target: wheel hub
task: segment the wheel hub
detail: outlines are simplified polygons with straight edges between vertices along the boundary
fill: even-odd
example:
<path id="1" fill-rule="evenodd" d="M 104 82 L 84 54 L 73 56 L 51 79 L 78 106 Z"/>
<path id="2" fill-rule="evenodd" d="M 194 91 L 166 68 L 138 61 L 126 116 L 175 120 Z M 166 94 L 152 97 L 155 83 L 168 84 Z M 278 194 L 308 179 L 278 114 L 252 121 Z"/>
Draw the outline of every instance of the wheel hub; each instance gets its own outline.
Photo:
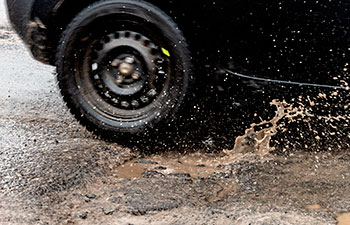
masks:
<path id="1" fill-rule="evenodd" d="M 95 44 L 93 54 L 95 57 L 93 58 L 92 71 L 94 85 L 105 102 L 115 107 L 125 109 L 136 109 L 144 107 L 156 99 L 161 92 L 168 75 L 167 73 L 169 60 L 161 54 L 160 48 L 153 43 L 146 37 L 138 33 L 129 31 L 120 31 L 115 33 L 107 35 L 103 40 Z"/>
<path id="2" fill-rule="evenodd" d="M 134 72 L 134 68 L 132 64 L 127 63 L 123 62 L 124 63 L 121 63 L 118 69 L 120 74 L 124 76 L 124 77 L 128 77 L 129 76 Z"/>

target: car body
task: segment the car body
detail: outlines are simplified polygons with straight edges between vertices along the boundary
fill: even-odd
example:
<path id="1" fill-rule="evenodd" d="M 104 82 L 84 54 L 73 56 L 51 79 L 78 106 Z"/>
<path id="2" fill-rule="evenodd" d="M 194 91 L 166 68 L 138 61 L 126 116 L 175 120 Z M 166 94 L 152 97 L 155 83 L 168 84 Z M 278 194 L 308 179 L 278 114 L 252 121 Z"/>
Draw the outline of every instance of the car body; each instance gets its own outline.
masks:
<path id="1" fill-rule="evenodd" d="M 313 85 L 322 87 L 341 88 L 339 81 L 333 77 L 343 77 L 348 74 L 350 47 L 350 0 L 314 0 L 310 1 L 300 0 L 214 0 L 193 1 L 175 0 L 168 1 L 154 0 L 148 0 L 148 2 L 161 10 L 173 20 L 186 39 L 196 68 L 206 68 L 194 76 L 209 76 L 213 74 L 226 82 L 226 76 L 234 76 L 254 81 L 252 87 L 259 89 L 266 84 L 275 83 L 303 85 Z M 61 35 L 76 15 L 98 1 L 91 0 L 7 0 L 10 19 L 15 29 L 27 45 L 36 59 L 47 64 L 55 65 L 57 50 Z M 226 88 L 239 90 L 235 83 L 226 83 Z"/>
<path id="2" fill-rule="evenodd" d="M 349 53 L 350 0 L 318 1 L 304 1 L 300 0 L 292 1 L 243 0 L 225 1 L 186 1 L 180 0 L 172 1 L 149 0 L 170 15 L 180 27 L 197 56 L 203 59 L 207 59 L 208 64 L 231 63 L 237 71 L 259 75 L 264 77 L 298 81 L 302 80 L 314 83 L 327 83 L 332 81 L 327 76 L 332 73 L 336 75 L 337 71 L 344 68 L 345 60 Z M 45 63 L 53 64 L 58 38 L 66 26 L 76 14 L 96 0 L 77 1 L 67 0 L 7 0 L 10 18 L 14 27 L 30 48 L 35 58 Z"/>

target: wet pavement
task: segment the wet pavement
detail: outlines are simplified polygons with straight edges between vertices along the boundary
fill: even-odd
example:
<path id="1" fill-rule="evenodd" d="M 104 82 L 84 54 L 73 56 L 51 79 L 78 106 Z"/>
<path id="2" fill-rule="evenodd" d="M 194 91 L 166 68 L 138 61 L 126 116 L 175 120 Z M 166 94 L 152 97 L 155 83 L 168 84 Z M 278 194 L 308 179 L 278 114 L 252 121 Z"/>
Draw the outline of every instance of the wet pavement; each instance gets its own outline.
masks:
<path id="1" fill-rule="evenodd" d="M 0 224 L 338 224 L 342 225 L 349 224 L 350 212 L 350 151 L 344 148 L 338 150 L 314 152 L 309 150 L 297 149 L 263 154 L 255 152 L 225 152 L 219 149 L 214 152 L 200 148 L 183 151 L 172 150 L 167 152 L 146 154 L 141 147 L 128 148 L 101 140 L 87 131 L 75 121 L 63 103 L 56 85 L 53 67 L 47 66 L 33 60 L 21 41 L 9 29 L 1 28 L 0 33 L 0 65 L 2 69 L 0 79 Z"/>
<path id="2" fill-rule="evenodd" d="M 9 27 L 9 23 L 7 19 L 7 15 L 5 11 L 5 0 L 0 0 L 0 27 Z"/>

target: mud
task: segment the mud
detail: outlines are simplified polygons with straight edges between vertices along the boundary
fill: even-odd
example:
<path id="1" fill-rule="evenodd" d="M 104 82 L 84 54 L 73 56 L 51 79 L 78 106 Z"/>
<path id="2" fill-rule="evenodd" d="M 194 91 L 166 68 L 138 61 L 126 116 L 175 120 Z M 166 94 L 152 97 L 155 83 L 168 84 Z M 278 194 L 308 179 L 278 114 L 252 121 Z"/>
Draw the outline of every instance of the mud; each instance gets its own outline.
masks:
<path id="1" fill-rule="evenodd" d="M 338 225 L 345 225 L 350 224 L 350 213 L 343 213 L 345 214 L 341 214 L 337 217 L 338 223 Z"/>
<path id="2" fill-rule="evenodd" d="M 138 178 L 146 176 L 152 176 L 153 172 L 155 176 L 160 175 L 166 177 L 180 177 L 203 178 L 208 178 L 214 175 L 215 173 L 222 174 L 229 172 L 229 170 L 223 165 L 235 162 L 243 161 L 247 161 L 257 156 L 254 154 L 231 154 L 229 157 L 224 154 L 212 153 L 199 152 L 184 154 L 173 152 L 169 152 L 165 153 L 159 153 L 155 155 L 149 155 L 141 159 L 134 159 L 118 167 L 114 173 L 114 176 L 118 178 Z"/>
<path id="3" fill-rule="evenodd" d="M 53 67 L 45 66 L 33 60 L 18 37 L 9 29 L 0 29 L 0 65 L 2 69 L 0 82 L 0 224 L 192 224 L 349 224 L 350 200 L 350 154 L 347 144 L 347 116 L 340 110 L 324 110 L 334 102 L 340 102 L 343 110 L 348 104 L 340 94 L 324 93 L 308 95 L 289 101 L 273 102 L 278 112 L 270 118 L 256 116 L 258 121 L 244 132 L 231 150 L 201 148 L 187 149 L 175 149 L 160 153 L 149 153 L 139 146 L 130 148 L 101 140 L 80 126 L 67 110 L 57 90 Z M 212 148 L 216 148 L 209 136 L 203 142 Z M 303 144 L 297 144 L 299 140 L 304 140 Z"/>

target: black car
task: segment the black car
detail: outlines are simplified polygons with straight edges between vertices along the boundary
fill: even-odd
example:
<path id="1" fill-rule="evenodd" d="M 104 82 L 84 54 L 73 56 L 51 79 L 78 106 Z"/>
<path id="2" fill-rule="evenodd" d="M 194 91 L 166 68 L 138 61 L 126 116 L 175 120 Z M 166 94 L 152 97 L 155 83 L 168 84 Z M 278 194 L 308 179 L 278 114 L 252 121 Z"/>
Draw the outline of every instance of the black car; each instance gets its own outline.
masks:
<path id="1" fill-rule="evenodd" d="M 212 79 L 216 81 L 206 87 L 228 88 L 237 94 L 237 101 L 249 101 L 249 97 L 240 98 L 241 84 L 234 82 L 228 83 L 229 77 L 236 77 L 250 81 L 245 83 L 256 89 L 263 87 L 268 90 L 270 84 L 309 86 L 317 86 L 327 88 L 343 88 L 334 77 L 348 75 L 350 48 L 350 0 L 204 0 L 200 1 L 168 0 L 7 0 L 9 16 L 14 28 L 25 42 L 35 58 L 40 61 L 57 67 L 57 80 L 64 99 L 71 111 L 79 121 L 90 129 L 101 134 L 116 136 L 131 135 L 141 135 L 147 131 L 159 131 L 173 125 L 184 112 L 184 106 L 194 104 L 201 95 L 193 95 L 197 86 Z"/>

